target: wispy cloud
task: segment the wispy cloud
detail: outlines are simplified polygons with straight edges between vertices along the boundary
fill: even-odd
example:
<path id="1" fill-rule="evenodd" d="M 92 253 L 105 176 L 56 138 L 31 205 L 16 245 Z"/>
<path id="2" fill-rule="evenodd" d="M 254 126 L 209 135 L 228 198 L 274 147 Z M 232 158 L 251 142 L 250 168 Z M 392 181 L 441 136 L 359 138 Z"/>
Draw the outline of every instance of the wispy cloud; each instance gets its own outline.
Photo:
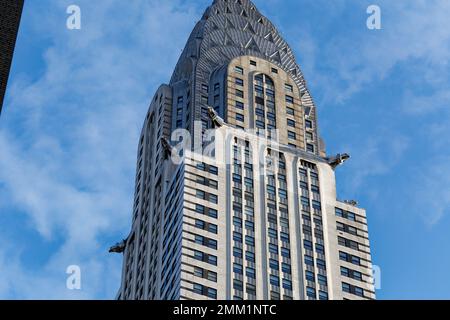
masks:
<path id="1" fill-rule="evenodd" d="M 366 29 L 366 8 L 374 1 L 358 1 L 342 0 L 327 6 L 327 1 L 305 2 L 297 6 L 307 8 L 315 14 L 322 14 L 327 19 L 300 19 L 290 26 L 288 37 L 298 40 L 293 43 L 302 64 L 302 68 L 322 115 L 330 116 L 339 111 L 326 110 L 330 106 L 339 109 L 348 117 L 340 126 L 358 134 L 354 136 L 344 135 L 350 145 L 340 141 L 336 142 L 346 151 L 351 151 L 353 157 L 349 165 L 349 173 L 346 177 L 347 193 L 353 194 L 365 185 L 364 194 L 373 193 L 379 186 L 370 184 L 370 179 L 376 177 L 401 178 L 395 175 L 397 169 L 408 170 L 413 166 L 422 172 L 428 172 L 428 163 L 438 163 L 442 157 L 450 156 L 448 123 L 450 119 L 450 63 L 450 21 L 448 17 L 450 2 L 443 0 L 421 1 L 375 1 L 382 11 L 382 30 L 374 31 Z M 435 190 L 445 190 L 448 186 L 444 177 L 430 181 L 426 175 L 412 187 L 407 181 L 395 181 L 397 186 L 414 194 L 419 193 L 424 184 Z M 438 203 L 444 196 L 441 191 L 427 193 L 428 198 L 417 197 L 407 205 L 423 207 L 424 203 Z M 357 110 L 364 105 L 364 96 L 369 94 L 372 98 L 377 96 L 378 105 L 372 105 L 373 110 Z M 443 216 L 444 208 L 436 208 L 435 223 Z M 409 199 L 400 197 L 401 190 L 392 190 L 398 193 L 397 201 L 404 203 Z M 353 125 L 346 122 L 355 120 L 352 113 L 357 111 L 359 120 Z M 333 119 L 321 118 L 322 124 L 328 122 L 336 126 Z M 327 34 L 327 40 L 318 33 Z M 427 163 L 421 160 L 427 155 Z M 411 208 L 411 212 L 416 212 L 415 208 Z M 378 89 L 378 95 L 373 94 Z"/>
<path id="2" fill-rule="evenodd" d="M 33 265 L 23 263 L 22 255 L 34 249 L 31 245 L 20 252 L 14 251 L 14 239 L 5 239 L 7 245 L 0 248 L 0 272 L 13 280 L 4 282 L 0 289 L 0 297 L 8 298 L 113 298 L 120 283 L 120 264 L 115 260 L 107 257 L 107 245 L 114 234 L 119 241 L 127 232 L 131 214 L 136 148 L 141 126 L 150 100 L 161 79 L 169 80 L 173 68 L 194 23 L 201 13 L 194 3 L 191 7 L 182 1 L 141 1 L 125 2 L 105 0 L 101 4 L 84 0 L 77 3 L 82 9 L 82 30 L 70 31 L 65 28 L 66 8 L 70 1 L 38 3 L 27 3 L 24 20 L 24 30 L 37 36 L 44 34 L 52 44 L 42 53 L 45 66 L 44 73 L 35 79 L 18 75 L 13 79 L 6 112 L 2 116 L 2 126 L 0 130 L 0 209 L 5 219 L 20 219 L 18 212 L 24 213 L 28 224 L 47 242 L 58 241 L 62 242 L 42 267 L 36 270 Z M 80 264 L 84 278 L 82 292 L 70 292 L 65 287 L 66 276 L 65 269 L 69 264 Z M 25 48 L 26 43 L 18 43 Z"/>

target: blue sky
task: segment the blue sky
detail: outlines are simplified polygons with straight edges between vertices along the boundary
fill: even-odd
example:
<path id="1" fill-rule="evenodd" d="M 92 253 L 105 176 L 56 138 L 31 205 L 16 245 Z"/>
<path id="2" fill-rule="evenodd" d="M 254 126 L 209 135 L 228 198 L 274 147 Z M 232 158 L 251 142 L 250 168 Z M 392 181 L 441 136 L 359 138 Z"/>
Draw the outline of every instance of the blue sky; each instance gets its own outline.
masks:
<path id="1" fill-rule="evenodd" d="M 0 123 L 0 298 L 114 299 L 120 280 L 121 256 L 107 254 L 108 247 L 128 234 L 131 218 L 136 147 L 141 126 L 150 100 L 159 84 L 167 82 L 190 32 L 210 1 L 165 0 L 103 1 L 71 0 L 27 0 L 4 108 Z M 450 299 L 450 125 L 450 18 L 450 2 L 445 0 L 334 0 L 254 0 L 255 4 L 279 29 L 294 50 L 318 107 L 321 132 L 329 153 L 349 152 L 353 158 L 337 171 L 339 195 L 341 199 L 356 199 L 367 209 L 374 263 L 382 269 L 382 288 L 377 293 L 379 299 Z M 66 290 L 66 266 L 77 264 L 82 268 L 82 291 Z M 66 28 L 66 7 L 71 4 L 80 5 L 82 12 L 82 30 L 71 31 Z M 372 31 L 366 28 L 366 8 L 372 4 L 380 5 L 382 12 L 382 30 Z"/>

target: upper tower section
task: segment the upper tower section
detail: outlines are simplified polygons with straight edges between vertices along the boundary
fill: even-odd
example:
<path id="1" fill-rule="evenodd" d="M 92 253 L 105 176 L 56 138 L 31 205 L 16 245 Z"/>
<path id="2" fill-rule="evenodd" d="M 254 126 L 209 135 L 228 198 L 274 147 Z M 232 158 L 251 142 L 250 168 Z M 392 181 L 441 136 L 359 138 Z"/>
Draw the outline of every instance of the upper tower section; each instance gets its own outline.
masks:
<path id="1" fill-rule="evenodd" d="M 237 57 L 247 55 L 254 56 L 268 60 L 276 64 L 290 74 L 297 84 L 302 92 L 306 92 L 306 86 L 304 78 L 290 47 L 270 21 L 262 15 L 251 1 L 245 0 L 215 0 L 211 6 L 207 8 L 202 18 L 197 24 L 192 32 L 178 63 L 171 80 L 171 84 L 184 80 L 188 80 L 196 69 L 209 73 L 211 69 L 222 66 Z"/>
<path id="2" fill-rule="evenodd" d="M 174 91 L 174 96 L 180 103 L 172 109 L 180 116 L 173 123 L 174 128 L 184 127 L 192 131 L 194 121 L 202 121 L 204 129 L 210 126 L 206 110 L 209 106 L 214 106 L 216 110 L 225 119 L 229 113 L 229 86 L 225 83 L 217 84 L 217 77 L 227 75 L 231 63 L 242 57 L 252 57 L 269 62 L 274 67 L 283 71 L 286 76 L 295 88 L 295 99 L 301 109 L 302 123 L 301 127 L 306 127 L 307 122 L 312 124 L 309 129 L 312 133 L 314 146 L 309 148 L 317 155 L 325 155 L 324 151 L 318 135 L 316 113 L 314 103 L 306 86 L 305 80 L 291 48 L 271 22 L 261 14 L 253 3 L 247 0 L 215 0 L 212 5 L 208 7 L 192 32 L 173 73 L 170 83 Z M 297 144 L 301 149 L 307 149 L 306 133 L 302 131 L 301 136 Z M 221 106 L 217 108 L 217 100 L 221 101 Z M 287 107 L 283 104 L 279 103 L 278 108 Z M 248 107 L 252 107 L 253 101 L 249 101 Z M 213 93 L 213 89 L 221 94 Z"/>

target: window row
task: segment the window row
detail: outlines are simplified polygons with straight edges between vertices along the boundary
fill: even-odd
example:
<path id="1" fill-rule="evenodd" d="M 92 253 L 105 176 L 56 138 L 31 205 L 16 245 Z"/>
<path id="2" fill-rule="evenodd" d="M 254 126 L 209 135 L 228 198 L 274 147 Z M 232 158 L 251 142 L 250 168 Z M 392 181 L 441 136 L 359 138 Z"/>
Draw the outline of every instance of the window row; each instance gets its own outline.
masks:
<path id="1" fill-rule="evenodd" d="M 359 287 L 346 283 L 342 283 L 342 288 L 343 292 L 344 292 L 356 295 L 356 296 L 363 297 L 365 296 L 364 291 L 365 290 Z"/>
<path id="2" fill-rule="evenodd" d="M 217 282 L 217 273 L 198 267 L 194 267 L 194 275 L 197 277 L 201 278 L 206 279 L 213 282 Z"/>
<path id="3" fill-rule="evenodd" d="M 212 288 L 207 287 L 200 284 L 194 283 L 193 286 L 193 292 L 200 295 L 206 296 L 212 299 L 217 299 L 217 290 Z"/>
<path id="4" fill-rule="evenodd" d="M 217 195 L 211 194 L 201 190 L 197 190 L 196 193 L 196 197 L 200 199 L 208 201 L 214 204 L 216 204 L 218 203 L 218 199 Z"/>
<path id="5" fill-rule="evenodd" d="M 210 208 L 206 208 L 206 207 L 202 205 L 196 204 L 196 206 L 195 210 L 197 213 L 209 216 L 209 217 L 217 219 L 218 215 L 218 214 L 217 210 Z"/>
<path id="6" fill-rule="evenodd" d="M 336 208 L 335 210 L 336 216 L 347 219 L 348 220 L 353 221 L 357 221 L 355 213 L 349 212 L 350 211 L 345 211 L 339 208 Z"/>
<path id="7" fill-rule="evenodd" d="M 196 250 L 194 250 L 194 259 L 198 260 L 199 261 L 205 262 L 212 265 L 217 266 L 217 257 L 213 255 L 210 255 L 206 253 Z"/>
<path id="8" fill-rule="evenodd" d="M 203 171 L 208 172 L 214 175 L 218 175 L 218 168 L 216 166 L 210 165 L 203 163 L 198 163 L 196 166 L 196 168 Z"/>

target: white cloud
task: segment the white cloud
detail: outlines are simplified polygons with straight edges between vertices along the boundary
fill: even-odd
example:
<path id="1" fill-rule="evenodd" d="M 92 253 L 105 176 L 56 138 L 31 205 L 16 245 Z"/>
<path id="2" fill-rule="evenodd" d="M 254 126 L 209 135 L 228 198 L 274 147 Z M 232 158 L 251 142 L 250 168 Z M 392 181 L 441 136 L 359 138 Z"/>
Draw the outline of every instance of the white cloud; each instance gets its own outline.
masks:
<path id="1" fill-rule="evenodd" d="M 444 190 L 448 190 L 447 171 L 441 169 L 442 175 L 439 179 L 430 179 L 436 172 L 429 172 L 429 164 L 438 164 L 441 158 L 450 156 L 450 132 L 448 128 L 450 104 L 450 21 L 448 17 L 450 2 L 445 0 L 416 1 L 397 1 L 381 0 L 376 3 L 382 9 L 382 31 L 371 31 L 365 27 L 366 7 L 374 2 L 358 2 L 343 0 L 334 8 L 319 2 L 323 7 L 326 27 L 317 26 L 325 34 L 310 37 L 311 33 L 316 34 L 316 26 L 309 25 L 307 21 L 299 21 L 299 27 L 291 30 L 290 38 L 299 40 L 295 47 L 302 61 L 302 68 L 320 110 L 330 105 L 338 106 L 348 113 L 353 107 L 352 103 L 363 104 L 365 92 L 373 96 L 374 88 L 386 88 L 388 83 L 395 85 L 395 91 L 379 91 L 380 103 L 376 111 L 372 110 L 373 119 L 360 119 L 360 133 L 354 137 L 347 136 L 349 145 L 342 149 L 350 151 L 353 156 L 348 168 L 346 193 L 353 194 L 361 191 L 373 201 L 373 207 L 381 199 L 377 198 L 380 194 L 386 195 L 386 188 L 374 193 L 374 188 L 361 188 L 369 185 L 373 177 L 386 177 L 386 182 L 391 181 L 405 190 L 391 190 L 397 193 L 396 201 L 410 207 L 410 212 L 422 213 L 414 209 L 427 207 L 430 214 L 435 211 L 432 219 L 427 215 L 426 222 L 438 223 L 447 210 L 443 208 L 448 204 Z M 414 166 L 417 171 L 430 173 L 417 179 L 416 183 L 411 185 L 408 180 L 396 181 L 401 178 L 395 175 L 395 169 L 409 170 Z M 422 193 L 424 184 L 436 192 L 427 192 L 425 197 L 415 197 L 412 203 L 406 195 L 406 190 L 411 194 Z M 415 159 L 425 157 L 427 153 L 427 163 Z M 318 97 L 314 92 L 323 92 Z"/>
<path id="2" fill-rule="evenodd" d="M 76 32 L 65 29 L 65 8 L 68 1 L 44 5 L 28 4 L 26 15 L 28 30 L 37 36 L 43 34 L 53 43 L 44 54 L 45 72 L 33 82 L 29 77 L 19 76 L 12 84 L 7 111 L 2 116 L 2 128 L 0 132 L 0 211 L 10 219 L 20 219 L 16 212 L 24 212 L 28 223 L 47 241 L 63 241 L 41 269 L 34 270 L 32 266 L 22 262 L 21 255 L 25 252 L 15 252 L 14 239 L 7 239 L 8 249 L 4 247 L 0 250 L 0 272 L 10 279 L 0 286 L 0 297 L 5 298 L 113 298 L 120 284 L 120 262 L 108 256 L 106 238 L 126 236 L 131 218 L 136 148 L 140 131 L 148 105 L 156 88 L 161 82 L 169 80 L 179 54 L 195 21 L 201 14 L 196 8 L 186 5 L 181 1 L 135 1 L 131 2 L 103 1 L 101 5 L 87 0 L 77 2 L 82 11 L 82 29 Z M 77 292 L 68 291 L 65 287 L 66 276 L 65 269 L 69 264 L 79 264 L 84 274 L 84 290 Z"/>
<path id="3" fill-rule="evenodd" d="M 410 147 L 410 140 L 405 136 L 399 135 L 393 132 L 378 132 L 376 136 L 370 138 L 357 145 L 347 146 L 344 150 L 348 150 L 350 154 L 354 156 L 349 164 L 348 169 L 352 172 L 351 177 L 348 181 L 348 188 L 347 192 L 354 194 L 363 187 L 364 183 L 368 178 L 387 174 L 406 159 L 403 157 Z"/>

